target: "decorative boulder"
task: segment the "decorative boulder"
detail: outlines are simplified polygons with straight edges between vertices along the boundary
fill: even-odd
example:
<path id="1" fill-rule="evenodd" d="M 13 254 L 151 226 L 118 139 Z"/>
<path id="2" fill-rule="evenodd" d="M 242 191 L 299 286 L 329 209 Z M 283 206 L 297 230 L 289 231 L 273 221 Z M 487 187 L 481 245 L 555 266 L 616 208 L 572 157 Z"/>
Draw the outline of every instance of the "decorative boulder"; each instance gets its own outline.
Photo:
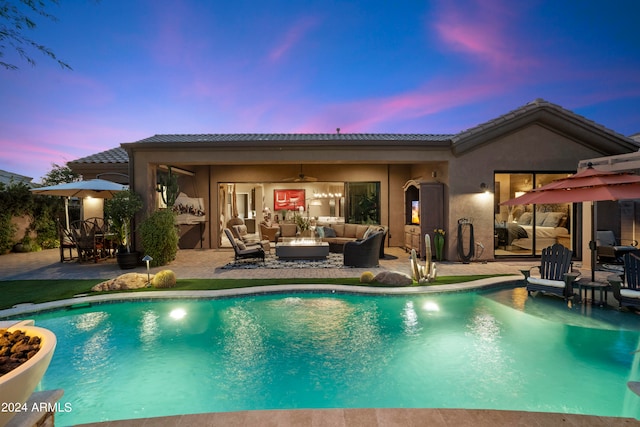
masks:
<path id="1" fill-rule="evenodd" d="M 401 272 L 393 271 L 384 271 L 379 273 L 375 276 L 374 281 L 380 283 L 388 285 L 397 286 L 411 286 L 413 283 L 413 279 L 407 274 Z"/>
<path id="2" fill-rule="evenodd" d="M 146 287 L 148 284 L 147 280 L 148 280 L 147 274 L 135 273 L 126 273 L 114 279 L 107 280 L 92 287 L 91 291 L 96 292 L 102 291 L 123 290 L 137 289 Z M 153 279 L 154 275 L 151 275 L 150 278 Z"/>

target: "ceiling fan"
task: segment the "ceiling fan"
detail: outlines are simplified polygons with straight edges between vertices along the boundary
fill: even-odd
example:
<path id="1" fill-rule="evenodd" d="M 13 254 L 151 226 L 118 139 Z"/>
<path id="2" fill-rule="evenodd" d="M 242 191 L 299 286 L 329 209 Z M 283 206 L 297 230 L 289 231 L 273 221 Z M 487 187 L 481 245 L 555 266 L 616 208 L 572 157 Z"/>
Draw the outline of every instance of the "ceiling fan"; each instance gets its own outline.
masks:
<path id="1" fill-rule="evenodd" d="M 282 181 L 289 182 L 315 182 L 318 180 L 316 177 L 308 176 L 304 174 L 302 169 L 302 165 L 300 165 L 300 171 L 298 175 L 299 176 L 286 178 Z"/>

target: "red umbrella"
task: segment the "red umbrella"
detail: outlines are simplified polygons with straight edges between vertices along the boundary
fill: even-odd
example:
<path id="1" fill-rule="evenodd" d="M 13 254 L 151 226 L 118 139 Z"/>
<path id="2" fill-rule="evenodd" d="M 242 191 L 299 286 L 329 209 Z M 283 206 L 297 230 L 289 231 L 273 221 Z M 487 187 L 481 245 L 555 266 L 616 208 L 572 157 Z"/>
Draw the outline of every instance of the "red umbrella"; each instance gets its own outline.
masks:
<path id="1" fill-rule="evenodd" d="M 587 169 L 565 178 L 555 180 L 548 184 L 533 190 L 519 197 L 505 201 L 500 205 L 548 204 L 559 203 L 568 203 L 626 200 L 640 198 L 640 176 L 626 172 L 616 172 L 596 170 L 590 164 Z M 590 243 L 592 267 L 592 282 L 595 277 L 596 249 L 595 238 L 596 220 L 594 204 L 592 204 L 592 234 Z"/>

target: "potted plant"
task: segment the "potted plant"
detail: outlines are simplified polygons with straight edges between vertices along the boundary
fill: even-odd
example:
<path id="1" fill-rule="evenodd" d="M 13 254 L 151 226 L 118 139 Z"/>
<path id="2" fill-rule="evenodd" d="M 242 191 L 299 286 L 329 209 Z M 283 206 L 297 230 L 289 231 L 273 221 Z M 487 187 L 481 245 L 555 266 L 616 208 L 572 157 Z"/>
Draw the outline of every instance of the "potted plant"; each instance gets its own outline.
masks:
<path id="1" fill-rule="evenodd" d="M 105 216 L 110 222 L 110 230 L 115 233 L 115 238 L 118 245 L 117 257 L 118 263 L 121 269 L 126 269 L 135 268 L 138 263 L 139 253 L 131 250 L 131 238 L 132 230 L 131 223 L 136 213 L 142 209 L 143 205 L 142 199 L 138 194 L 131 190 L 126 190 L 117 193 L 112 199 L 105 200 L 104 208 Z"/>
<path id="2" fill-rule="evenodd" d="M 304 237 L 310 237 L 310 232 L 309 234 L 310 226 L 310 219 L 302 216 L 301 214 L 297 213 L 296 213 L 294 217 L 294 221 L 300 231 L 300 235 Z"/>

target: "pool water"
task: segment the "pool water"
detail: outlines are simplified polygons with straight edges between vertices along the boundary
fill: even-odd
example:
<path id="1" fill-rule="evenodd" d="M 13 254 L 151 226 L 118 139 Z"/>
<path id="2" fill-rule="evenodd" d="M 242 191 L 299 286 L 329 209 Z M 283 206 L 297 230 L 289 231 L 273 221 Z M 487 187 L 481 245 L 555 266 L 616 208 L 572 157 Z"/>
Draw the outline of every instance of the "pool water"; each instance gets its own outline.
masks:
<path id="1" fill-rule="evenodd" d="M 473 408 L 575 413 L 640 418 L 640 398 L 626 389 L 626 381 L 639 380 L 640 328 L 637 315 L 614 310 L 570 308 L 560 299 L 549 297 L 527 298 L 524 288 L 488 292 L 386 297 L 327 294 L 268 295 L 211 300 L 183 300 L 113 303 L 36 315 L 36 325 L 53 330 L 59 339 L 55 354 L 40 389 L 65 389 L 61 403 L 71 410 L 57 414 L 58 425 L 192 413 L 262 409 L 309 408 L 412 407 Z"/>

